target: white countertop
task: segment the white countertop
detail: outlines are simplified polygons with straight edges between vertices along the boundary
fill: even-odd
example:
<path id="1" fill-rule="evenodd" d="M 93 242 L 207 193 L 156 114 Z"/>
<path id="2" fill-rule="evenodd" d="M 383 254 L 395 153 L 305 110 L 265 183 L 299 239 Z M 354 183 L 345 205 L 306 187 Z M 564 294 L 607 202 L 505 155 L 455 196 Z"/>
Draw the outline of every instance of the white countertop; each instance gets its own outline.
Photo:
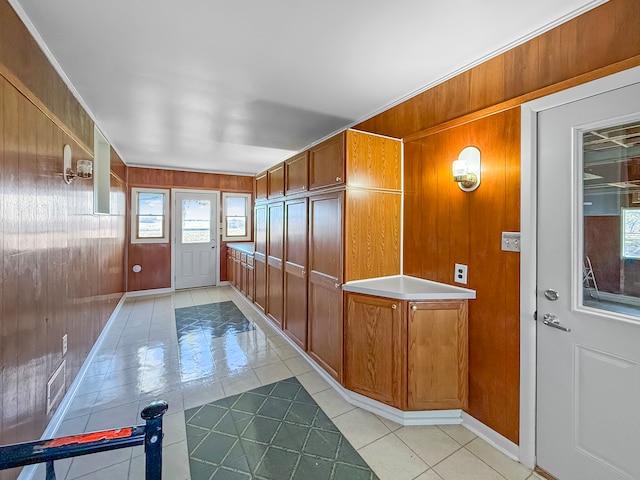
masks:
<path id="1" fill-rule="evenodd" d="M 461 299 L 476 299 L 476 291 L 469 289 L 404 275 L 394 275 L 396 276 L 381 277 L 344 283 L 342 287 L 344 291 L 371 295 L 392 298 L 400 300 L 438 300 Z"/>
<path id="2" fill-rule="evenodd" d="M 241 243 L 228 243 L 226 248 L 230 248 L 241 251 L 241 252 L 253 255 L 254 253 L 254 243 L 252 242 L 245 242 Z"/>

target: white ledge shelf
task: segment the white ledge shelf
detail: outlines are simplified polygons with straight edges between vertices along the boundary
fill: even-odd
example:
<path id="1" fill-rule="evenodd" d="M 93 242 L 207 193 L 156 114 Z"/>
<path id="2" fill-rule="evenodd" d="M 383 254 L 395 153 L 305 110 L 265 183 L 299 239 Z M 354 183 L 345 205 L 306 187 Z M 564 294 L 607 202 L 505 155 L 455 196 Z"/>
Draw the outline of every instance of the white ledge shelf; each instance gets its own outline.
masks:
<path id="1" fill-rule="evenodd" d="M 227 248 L 230 248 L 241 251 L 241 252 L 252 255 L 254 254 L 254 243 L 252 242 L 248 242 L 244 243 L 227 243 Z"/>
<path id="2" fill-rule="evenodd" d="M 463 299 L 476 299 L 476 291 L 469 289 L 404 275 L 395 275 L 370 279 L 353 281 L 343 284 L 342 289 L 345 291 L 402 300 L 440 300 Z"/>

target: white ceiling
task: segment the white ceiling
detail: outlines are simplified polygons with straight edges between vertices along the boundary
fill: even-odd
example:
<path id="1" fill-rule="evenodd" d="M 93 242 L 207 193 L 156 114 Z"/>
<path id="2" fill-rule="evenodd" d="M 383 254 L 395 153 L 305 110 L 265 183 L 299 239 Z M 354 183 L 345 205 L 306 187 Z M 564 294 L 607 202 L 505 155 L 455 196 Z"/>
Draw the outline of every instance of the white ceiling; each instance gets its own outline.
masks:
<path id="1" fill-rule="evenodd" d="M 367 118 L 403 98 L 427 87 L 484 58 L 600 3 L 604 0 L 393 0 L 192 0 L 188 1 L 138 0 L 81 1 L 77 0 L 9 0 L 15 9 L 51 52 L 103 132 L 128 165 L 249 174 L 256 173 L 327 136 Z"/>

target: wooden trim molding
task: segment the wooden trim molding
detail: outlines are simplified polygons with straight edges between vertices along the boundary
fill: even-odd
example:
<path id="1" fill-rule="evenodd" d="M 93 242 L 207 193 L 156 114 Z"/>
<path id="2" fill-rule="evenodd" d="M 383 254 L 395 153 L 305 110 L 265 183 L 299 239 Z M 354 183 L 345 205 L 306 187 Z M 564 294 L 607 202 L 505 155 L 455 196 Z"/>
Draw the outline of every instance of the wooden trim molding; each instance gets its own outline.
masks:
<path id="1" fill-rule="evenodd" d="M 404 137 L 403 139 L 405 143 L 421 139 L 425 137 L 481 119 L 519 106 L 527 102 L 573 87 L 632 68 L 640 65 L 640 54 L 627 59 L 566 80 L 519 96 L 514 98 L 448 121 Z"/>
<path id="2" fill-rule="evenodd" d="M 73 139 L 87 154 L 93 157 L 93 148 L 87 144 L 55 114 L 21 81 L 7 68 L 4 64 L 0 63 L 0 76 L 4 77 L 9 83 L 32 103 L 37 108 L 59 128 L 67 135 Z"/>

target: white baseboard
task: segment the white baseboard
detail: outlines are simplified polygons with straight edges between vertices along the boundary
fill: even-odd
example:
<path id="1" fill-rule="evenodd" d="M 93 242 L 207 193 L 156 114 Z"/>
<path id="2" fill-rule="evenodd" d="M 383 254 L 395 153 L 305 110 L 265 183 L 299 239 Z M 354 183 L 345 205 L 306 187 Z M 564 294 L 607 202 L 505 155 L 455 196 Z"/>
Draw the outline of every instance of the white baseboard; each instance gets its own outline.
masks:
<path id="1" fill-rule="evenodd" d="M 127 295 L 125 292 L 122 296 L 93 346 L 79 371 L 48 424 L 41 437 L 41 439 L 53 438 L 56 432 L 63 420 L 79 387 L 81 382 L 98 351 L 100 347 L 126 299 Z M 25 466 L 17 480 L 31 480 L 35 474 L 39 464 Z"/>
<path id="2" fill-rule="evenodd" d="M 372 399 L 347 389 L 340 384 L 321 367 L 303 350 L 288 337 L 285 333 L 274 326 L 274 330 L 292 346 L 314 369 L 344 400 L 351 404 L 405 426 L 422 425 L 444 425 L 459 424 L 463 422 L 461 410 L 403 411 Z M 249 301 L 236 287 L 232 286 L 238 297 L 248 305 L 266 321 L 271 325 L 272 322 L 257 306 Z"/>
<path id="3" fill-rule="evenodd" d="M 229 281 L 223 281 L 219 282 L 217 286 L 229 286 L 231 285 Z"/>
<path id="4" fill-rule="evenodd" d="M 462 425 L 503 453 L 512 459 L 519 462 L 520 451 L 519 450 L 519 446 L 473 417 L 466 412 L 462 412 Z"/>
<path id="5" fill-rule="evenodd" d="M 152 289 L 146 290 L 130 291 L 125 294 L 126 298 L 130 298 L 155 295 L 160 295 L 172 293 L 174 292 L 174 288 L 168 287 L 166 288 Z"/>

